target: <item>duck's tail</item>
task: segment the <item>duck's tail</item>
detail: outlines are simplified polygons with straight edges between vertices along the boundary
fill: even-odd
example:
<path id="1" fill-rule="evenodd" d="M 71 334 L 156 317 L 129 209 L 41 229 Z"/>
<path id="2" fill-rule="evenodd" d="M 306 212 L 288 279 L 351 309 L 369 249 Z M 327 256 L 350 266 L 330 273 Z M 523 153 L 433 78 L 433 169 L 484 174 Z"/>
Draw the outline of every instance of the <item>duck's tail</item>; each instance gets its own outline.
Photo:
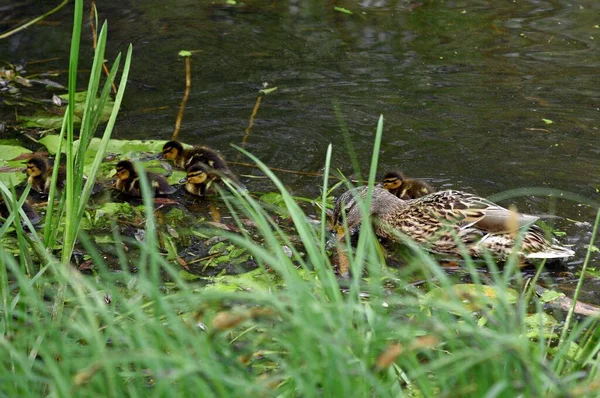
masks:
<path id="1" fill-rule="evenodd" d="M 532 225 L 523 238 L 521 249 L 525 257 L 529 259 L 564 259 L 572 256 L 576 253 L 572 250 L 559 244 L 557 240 L 552 237 L 546 237 L 544 232 L 539 226 Z"/>
<path id="2" fill-rule="evenodd" d="M 574 256 L 575 252 L 572 250 L 563 246 L 558 245 L 558 244 L 554 242 L 543 250 L 535 252 L 530 252 L 525 254 L 525 257 L 529 259 L 565 259 Z"/>

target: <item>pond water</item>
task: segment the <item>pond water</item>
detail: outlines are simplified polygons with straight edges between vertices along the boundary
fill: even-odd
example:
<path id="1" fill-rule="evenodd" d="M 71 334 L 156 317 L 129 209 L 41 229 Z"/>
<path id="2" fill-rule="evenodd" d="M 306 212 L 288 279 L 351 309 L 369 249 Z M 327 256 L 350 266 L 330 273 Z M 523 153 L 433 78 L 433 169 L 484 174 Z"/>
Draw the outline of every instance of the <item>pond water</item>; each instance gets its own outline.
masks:
<path id="1" fill-rule="evenodd" d="M 336 102 L 361 167 L 366 171 L 370 161 L 376 123 L 381 113 L 385 120 L 379 175 L 385 170 L 398 168 L 411 176 L 424 178 L 437 187 L 461 189 L 487 196 L 506 190 L 525 187 L 550 187 L 571 192 L 600 201 L 600 80 L 597 73 L 600 67 L 600 3 L 594 0 L 570 1 L 411 1 L 375 0 L 322 2 L 317 0 L 249 1 L 230 6 L 223 1 L 104 0 L 98 3 L 100 20 L 109 20 L 109 60 L 132 43 L 135 55 L 125 98 L 113 137 L 167 139 L 171 136 L 184 88 L 184 60 L 177 55 L 180 50 L 192 50 L 192 89 L 183 120 L 180 140 L 216 147 L 231 160 L 244 160 L 229 144 L 241 144 L 259 91 L 265 83 L 279 89 L 263 98 L 246 147 L 271 167 L 317 172 L 323 167 L 327 144 L 333 143 L 333 166 L 350 175 L 352 171 L 346 140 L 334 111 Z M 0 42 L 1 61 L 29 60 L 28 73 L 63 69 L 57 80 L 66 83 L 72 12 L 68 6 L 43 22 Z M 567 291 L 584 257 L 596 209 L 558 199 L 555 212 L 565 218 L 557 221 L 557 227 L 568 234 L 567 242 L 577 246 L 577 254 L 564 278 L 554 275 Z M 53 6 L 30 1 L 10 8 L 0 20 L 1 31 L 48 10 Z M 290 174 L 279 175 L 296 196 L 315 196 L 319 193 L 320 179 Z M 540 214 L 552 212 L 547 198 L 531 197 L 517 199 L 520 211 Z M 89 27 L 84 26 L 82 69 L 89 69 L 92 50 Z M 245 180 L 251 191 L 273 190 L 265 180 Z M 594 281 L 590 280 L 584 299 L 599 303 Z M 14 123 L 14 110 L 4 106 L 0 114 L 7 124 Z M 259 174 L 255 169 L 237 168 L 241 174 Z M 333 9 L 344 6 L 352 15 Z M 81 88 L 88 77 L 81 73 Z"/>

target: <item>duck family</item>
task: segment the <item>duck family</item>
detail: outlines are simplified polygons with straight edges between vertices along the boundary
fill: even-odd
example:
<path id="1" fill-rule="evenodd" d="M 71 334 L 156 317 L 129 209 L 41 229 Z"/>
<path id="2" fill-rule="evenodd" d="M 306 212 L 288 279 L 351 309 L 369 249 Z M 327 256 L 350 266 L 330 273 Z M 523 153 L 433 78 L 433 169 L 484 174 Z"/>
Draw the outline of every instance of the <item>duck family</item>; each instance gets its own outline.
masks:
<path id="1" fill-rule="evenodd" d="M 377 186 L 373 189 L 368 218 L 363 217 L 362 204 L 366 198 L 367 187 L 359 187 L 347 191 L 337 199 L 333 214 L 334 228 L 339 238 L 343 238 L 346 232 L 359 226 L 364 218 L 373 221 L 375 233 L 382 238 L 399 241 L 404 237 L 410 239 L 428 251 L 447 255 L 460 256 L 466 253 L 473 257 L 482 257 L 486 252 L 501 260 L 512 254 L 517 236 L 522 235 L 517 254 L 524 258 L 565 258 L 574 255 L 573 251 L 560 245 L 554 238 L 546 236 L 539 226 L 535 226 L 538 217 L 516 213 L 478 196 L 457 190 L 438 191 L 425 181 L 406 177 L 400 170 L 386 172 Z M 238 182 L 237 178 L 222 155 L 207 146 L 188 146 L 178 141 L 168 141 L 157 156 L 185 171 L 187 175 L 180 181 L 189 194 L 199 197 L 215 194 L 217 185 L 223 185 L 224 181 Z M 123 159 L 116 164 L 113 189 L 135 199 L 141 197 L 140 176 L 132 160 Z M 35 155 L 26 161 L 27 183 L 38 193 L 47 195 L 54 166 L 46 157 Z M 173 194 L 176 190 L 162 174 L 144 172 L 155 196 L 165 196 Z M 64 188 L 65 172 L 61 166 L 58 172 L 58 188 Z M 0 207 L 3 218 L 7 212 L 6 204 L 2 201 Z M 22 208 L 33 215 L 31 206 L 27 203 Z"/>

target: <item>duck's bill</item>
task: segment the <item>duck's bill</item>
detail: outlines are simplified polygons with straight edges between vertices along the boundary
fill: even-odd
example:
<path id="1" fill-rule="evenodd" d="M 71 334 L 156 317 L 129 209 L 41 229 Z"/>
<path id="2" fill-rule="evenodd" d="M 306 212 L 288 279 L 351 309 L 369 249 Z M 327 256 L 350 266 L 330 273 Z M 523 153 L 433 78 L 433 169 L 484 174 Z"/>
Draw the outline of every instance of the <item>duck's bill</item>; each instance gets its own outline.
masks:
<path id="1" fill-rule="evenodd" d="M 189 178 L 185 177 L 183 178 L 178 182 L 181 183 L 186 183 L 188 179 Z"/>

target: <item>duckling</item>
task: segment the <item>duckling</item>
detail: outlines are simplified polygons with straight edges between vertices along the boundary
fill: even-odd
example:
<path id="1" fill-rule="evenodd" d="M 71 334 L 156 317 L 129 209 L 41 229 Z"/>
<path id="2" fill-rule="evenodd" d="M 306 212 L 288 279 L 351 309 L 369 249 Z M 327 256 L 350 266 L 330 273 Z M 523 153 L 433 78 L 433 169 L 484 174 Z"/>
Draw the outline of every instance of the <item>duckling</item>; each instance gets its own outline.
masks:
<path id="1" fill-rule="evenodd" d="M 415 199 L 434 192 L 434 189 L 428 184 L 423 181 L 414 179 L 408 179 L 399 171 L 390 171 L 385 174 L 382 179 L 382 187 L 399 198 L 404 200 Z"/>
<path id="2" fill-rule="evenodd" d="M 574 252 L 566 247 L 560 246 L 556 240 L 546 238 L 541 228 L 531 224 L 539 218 L 534 216 L 515 213 L 483 198 L 465 192 L 450 190 L 433 193 L 417 199 L 403 200 L 381 188 L 374 187 L 371 203 L 370 214 L 376 235 L 393 240 L 399 240 L 398 234 L 406 236 L 430 252 L 461 256 L 463 244 L 471 257 L 482 257 L 484 252 L 489 252 L 502 261 L 512 252 L 515 241 L 516 230 L 508 226 L 514 223 L 518 229 L 528 228 L 523 237 L 518 255 L 527 259 L 542 258 L 551 259 L 556 258 L 561 259 L 573 256 Z M 367 187 L 360 187 L 346 192 L 337 200 L 334 212 L 334 224 L 340 238 L 344 236 L 343 221 L 343 213 L 345 213 L 348 227 L 351 228 L 359 225 L 362 219 L 361 208 L 358 199 L 364 202 L 367 192 Z M 459 246 L 457 239 L 461 242 Z"/>
<path id="3" fill-rule="evenodd" d="M 25 172 L 28 176 L 27 182 L 31 185 L 33 190 L 39 193 L 48 194 L 50 188 L 54 165 L 52 165 L 47 157 L 39 155 L 33 155 L 26 163 L 26 167 Z M 66 174 L 66 169 L 62 163 L 59 167 L 57 179 L 57 187 L 61 190 L 65 188 Z M 98 193 L 102 188 L 100 184 L 95 183 L 92 189 L 92 194 Z M 84 175 L 83 183 L 86 184 L 87 179 Z"/>
<path id="4" fill-rule="evenodd" d="M 209 178 L 209 174 L 206 166 L 202 163 L 198 162 L 189 166 L 187 169 L 187 173 L 186 177 L 181 180 L 180 179 L 180 183 L 185 183 L 185 187 L 186 191 L 194 195 L 201 196 L 205 196 L 208 188 L 210 188 L 215 179 L 213 178 Z"/>
<path id="5" fill-rule="evenodd" d="M 168 141 L 163 147 L 161 156 L 168 160 L 172 160 L 175 166 L 182 169 L 186 169 L 196 163 L 200 162 L 208 166 L 219 173 L 233 180 L 237 180 L 234 173 L 230 169 L 225 159 L 213 149 L 205 146 L 195 146 L 189 149 L 184 149 L 183 145 L 177 141 Z"/>
<path id="6" fill-rule="evenodd" d="M 40 222 L 40 217 L 34 209 L 28 202 L 23 202 L 22 209 L 27 217 L 34 226 Z M 3 197 L 0 194 L 0 217 L 5 219 L 9 217 L 10 213 L 9 209 Z"/>
<path id="7" fill-rule="evenodd" d="M 48 158 L 38 155 L 33 155 L 26 163 L 26 167 L 25 172 L 28 176 L 27 182 L 31 185 L 32 189 L 37 192 L 47 194 L 51 184 L 51 179 L 53 171 L 53 168 L 50 164 Z M 57 186 L 62 189 L 64 186 L 66 174 L 63 168 L 59 168 Z"/>
<path id="8" fill-rule="evenodd" d="M 141 197 L 141 190 L 140 188 L 139 177 L 132 162 L 128 160 L 122 160 L 115 165 L 117 179 L 115 185 L 116 189 L 129 195 L 137 197 Z M 154 190 L 154 194 L 158 196 L 163 195 L 168 195 L 173 194 L 176 190 L 176 188 L 172 187 L 163 176 L 157 174 L 146 172 L 147 178 Z"/>

